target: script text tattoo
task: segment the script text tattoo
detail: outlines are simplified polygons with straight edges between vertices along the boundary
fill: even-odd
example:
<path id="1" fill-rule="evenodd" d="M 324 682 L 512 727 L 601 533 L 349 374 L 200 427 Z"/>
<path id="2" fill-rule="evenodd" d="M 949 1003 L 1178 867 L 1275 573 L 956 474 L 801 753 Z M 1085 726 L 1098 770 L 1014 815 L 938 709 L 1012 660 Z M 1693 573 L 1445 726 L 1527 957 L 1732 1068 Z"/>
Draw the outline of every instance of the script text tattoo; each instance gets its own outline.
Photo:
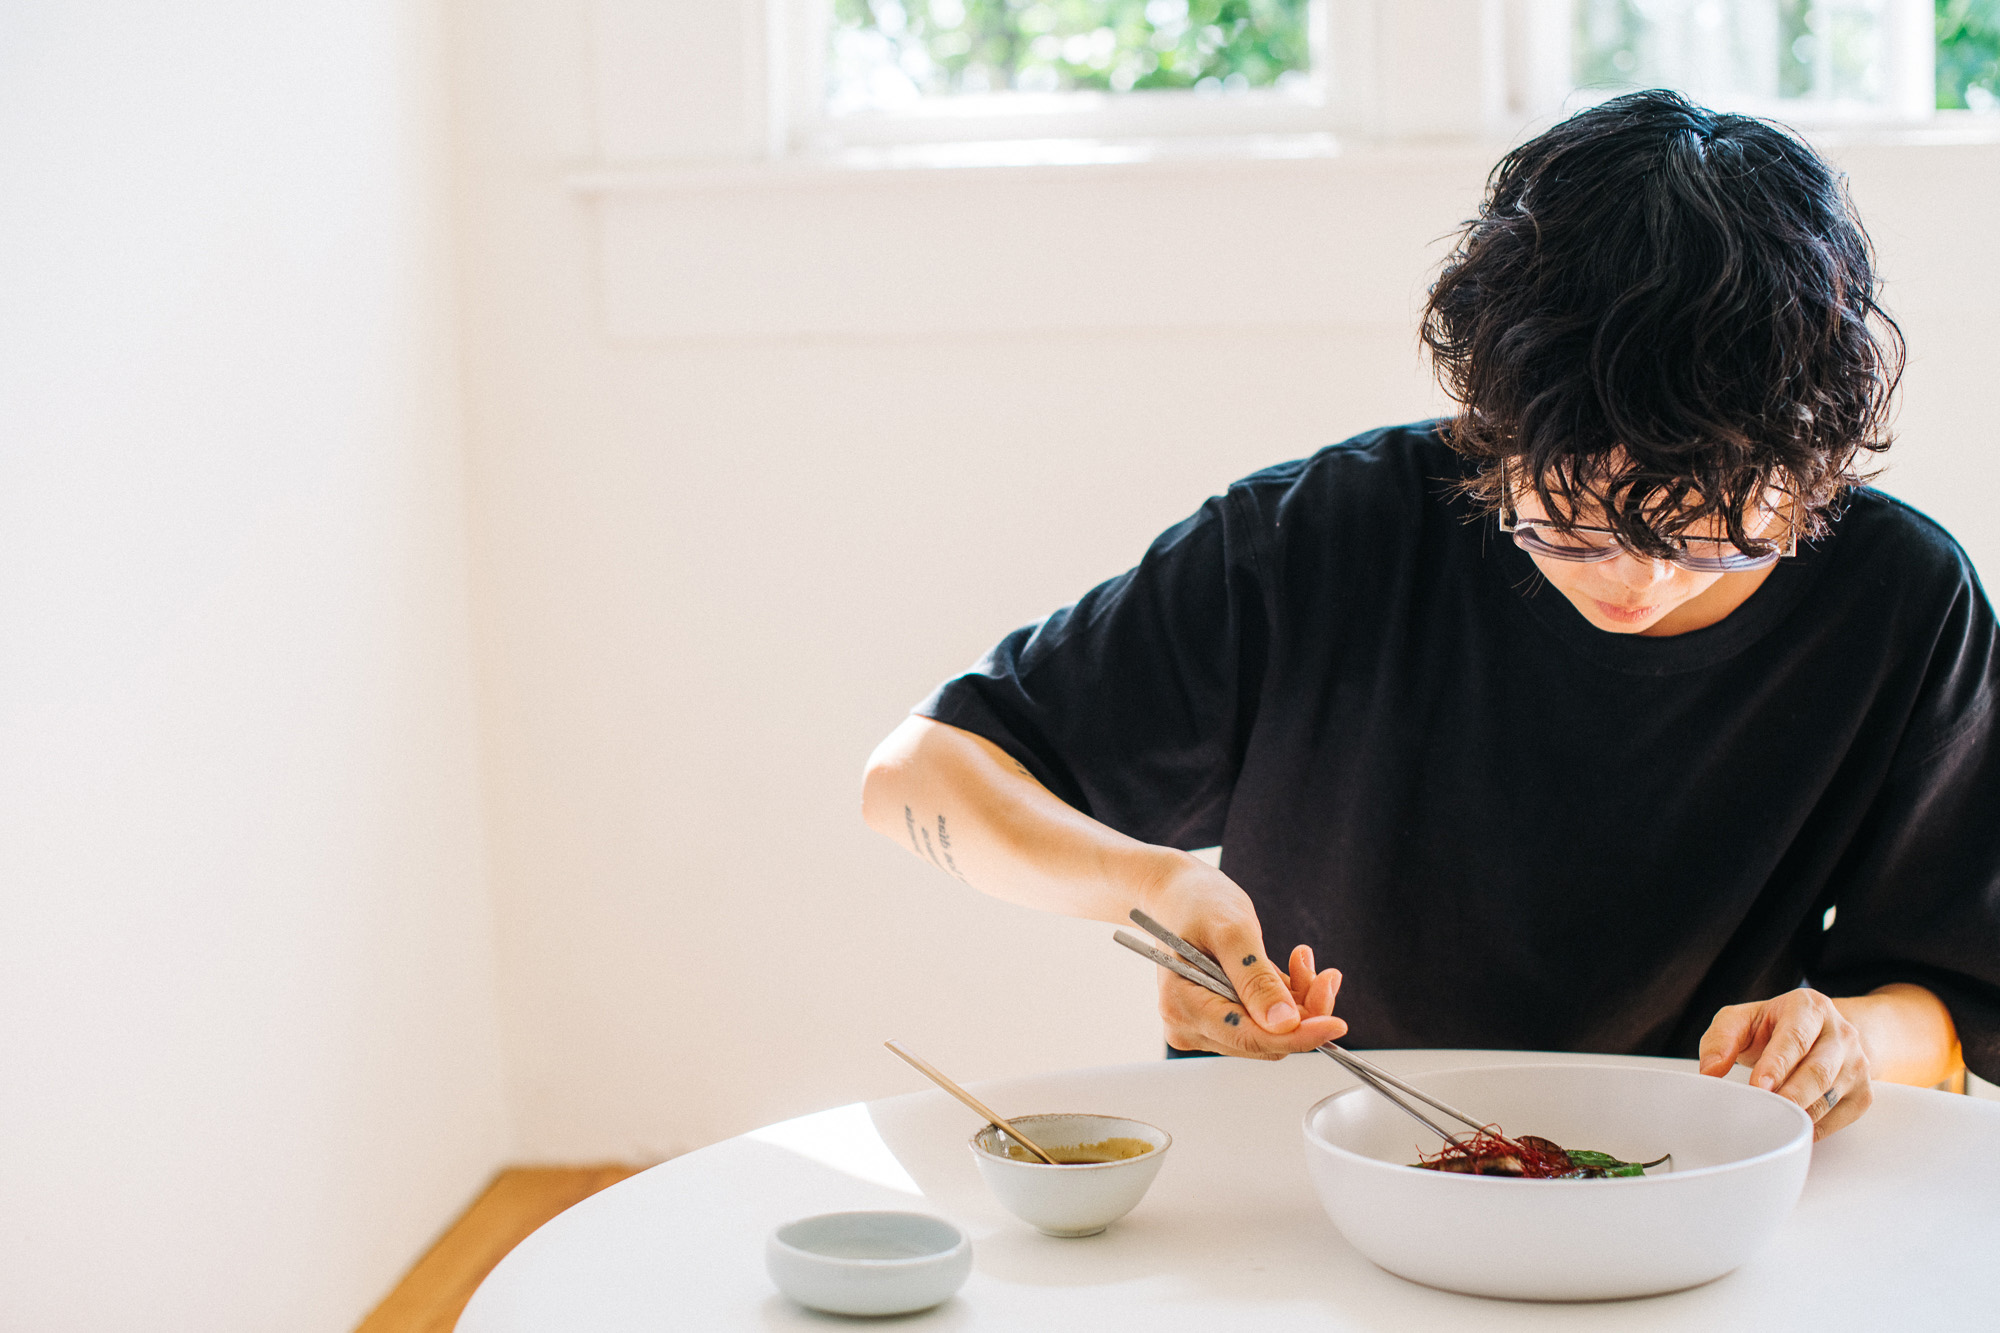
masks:
<path id="1" fill-rule="evenodd" d="M 930 828 L 917 822 L 911 807 L 905 806 L 906 829 L 914 852 L 962 882 L 970 883 L 956 865 L 951 853 L 947 822 L 942 814 L 937 816 L 937 840 L 933 840 Z"/>

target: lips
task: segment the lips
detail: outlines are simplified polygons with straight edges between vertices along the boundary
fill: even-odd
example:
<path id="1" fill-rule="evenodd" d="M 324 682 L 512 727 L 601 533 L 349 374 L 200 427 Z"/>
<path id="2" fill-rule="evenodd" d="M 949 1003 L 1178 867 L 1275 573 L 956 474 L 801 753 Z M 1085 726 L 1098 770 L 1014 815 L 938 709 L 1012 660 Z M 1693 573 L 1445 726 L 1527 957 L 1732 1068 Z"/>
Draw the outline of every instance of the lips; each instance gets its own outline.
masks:
<path id="1" fill-rule="evenodd" d="M 1635 607 L 1609 603 L 1593 599 L 1598 609 L 1607 619 L 1622 623 L 1636 623 L 1652 616 L 1659 610 L 1657 603 Z"/>

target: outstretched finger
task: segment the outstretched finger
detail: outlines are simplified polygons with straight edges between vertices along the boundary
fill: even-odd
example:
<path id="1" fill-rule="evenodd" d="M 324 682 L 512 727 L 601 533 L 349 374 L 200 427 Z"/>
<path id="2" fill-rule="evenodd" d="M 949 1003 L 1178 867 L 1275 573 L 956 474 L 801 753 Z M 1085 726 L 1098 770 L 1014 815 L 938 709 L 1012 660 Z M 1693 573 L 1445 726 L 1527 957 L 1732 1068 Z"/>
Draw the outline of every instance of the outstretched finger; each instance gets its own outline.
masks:
<path id="1" fill-rule="evenodd" d="M 1744 1053 L 1753 1046 L 1760 1004 L 1740 1004 L 1725 1007 L 1719 1011 L 1700 1041 L 1699 1050 L 1699 1068 L 1701 1073 L 1717 1077 L 1725 1076 Z"/>
<path id="2" fill-rule="evenodd" d="M 1302 1002 L 1303 1011 L 1308 1017 L 1331 1016 L 1343 976 L 1338 970 L 1330 968 L 1318 973 L 1308 988 Z"/>
<path id="3" fill-rule="evenodd" d="M 1313 954 L 1309 946 L 1301 944 L 1293 950 L 1289 960 L 1288 981 L 1294 1002 L 1302 1005 L 1314 979 Z"/>

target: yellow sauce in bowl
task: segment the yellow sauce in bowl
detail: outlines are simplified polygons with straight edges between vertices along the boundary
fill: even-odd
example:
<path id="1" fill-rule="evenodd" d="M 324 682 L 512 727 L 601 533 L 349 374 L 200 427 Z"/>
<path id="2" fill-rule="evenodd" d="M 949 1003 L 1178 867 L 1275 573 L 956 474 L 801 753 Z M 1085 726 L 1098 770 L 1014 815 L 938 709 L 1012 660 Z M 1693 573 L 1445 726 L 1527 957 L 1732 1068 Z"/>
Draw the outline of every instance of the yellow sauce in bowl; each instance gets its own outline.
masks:
<path id="1" fill-rule="evenodd" d="M 1152 1151 L 1153 1145 L 1141 1139 L 1121 1136 L 1084 1144 L 1056 1146 L 1044 1145 L 1058 1165 L 1075 1165 L 1096 1164 L 1131 1159 Z M 1011 1139 L 1004 1139 L 1004 1151 L 998 1154 L 1011 1160 L 1041 1164 L 1040 1159 Z"/>

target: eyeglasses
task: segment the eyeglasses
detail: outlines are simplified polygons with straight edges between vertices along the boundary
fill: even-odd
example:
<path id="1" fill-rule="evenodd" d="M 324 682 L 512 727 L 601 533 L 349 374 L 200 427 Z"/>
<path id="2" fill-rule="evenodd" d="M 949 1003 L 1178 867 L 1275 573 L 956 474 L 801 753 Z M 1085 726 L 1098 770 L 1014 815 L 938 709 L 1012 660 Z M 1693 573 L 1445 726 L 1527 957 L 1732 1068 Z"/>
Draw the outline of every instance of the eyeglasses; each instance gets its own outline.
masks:
<path id="1" fill-rule="evenodd" d="M 1616 531 L 1600 526 L 1573 523 L 1567 530 L 1546 519 L 1522 519 L 1516 512 L 1509 487 L 1503 475 L 1499 527 L 1511 536 L 1517 546 L 1531 553 L 1571 562 L 1597 562 L 1611 559 L 1625 551 L 1644 561 L 1655 557 L 1631 550 Z M 1739 572 L 1770 567 L 1780 559 L 1797 555 L 1797 525 L 1788 523 L 1784 542 L 1764 554 L 1746 553 L 1725 537 L 1686 537 L 1669 539 L 1678 549 L 1667 559 L 1679 567 L 1702 573 Z"/>

